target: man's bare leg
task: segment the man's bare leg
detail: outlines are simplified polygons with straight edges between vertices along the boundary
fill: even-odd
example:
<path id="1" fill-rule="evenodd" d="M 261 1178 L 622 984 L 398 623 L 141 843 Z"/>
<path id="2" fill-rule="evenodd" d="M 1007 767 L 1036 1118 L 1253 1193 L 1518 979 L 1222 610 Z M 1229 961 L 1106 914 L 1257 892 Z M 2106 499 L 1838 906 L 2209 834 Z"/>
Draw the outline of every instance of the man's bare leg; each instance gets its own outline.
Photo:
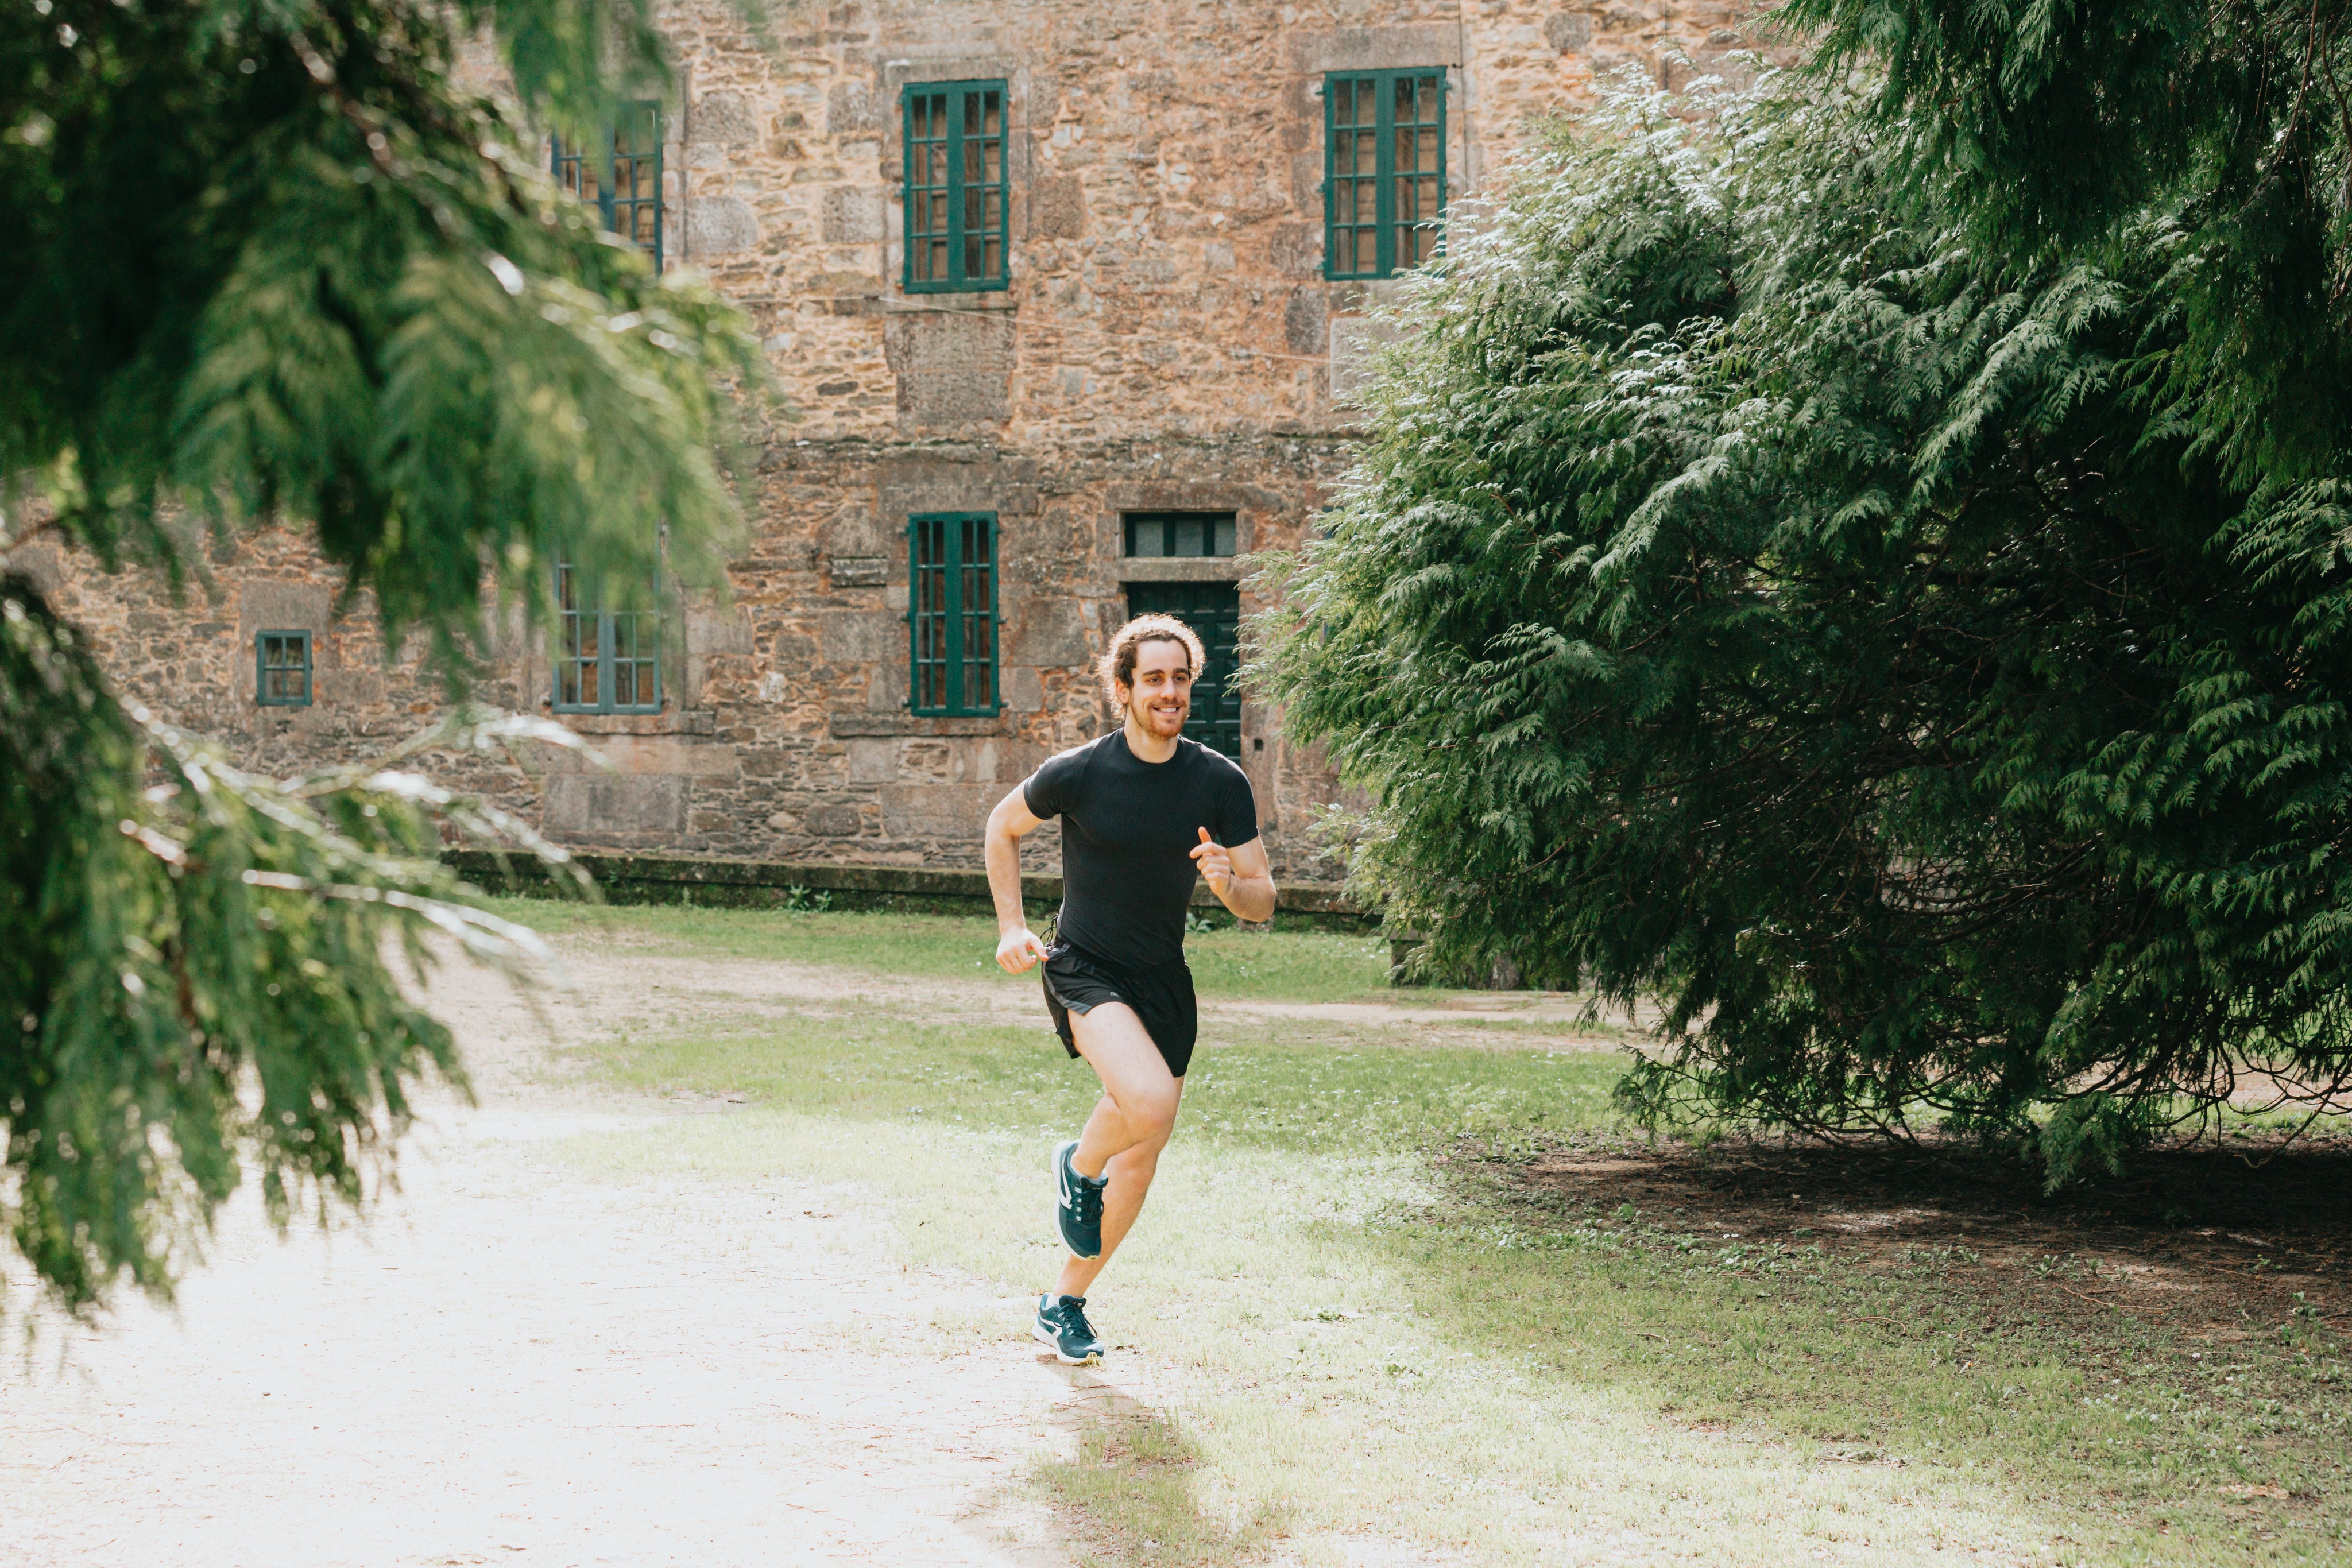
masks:
<path id="1" fill-rule="evenodd" d="M 1110 1180 L 1104 1195 L 1101 1254 L 1086 1260 L 1066 1255 L 1054 1294 L 1083 1296 L 1134 1223 L 1173 1127 L 1183 1082 L 1172 1075 L 1134 1010 L 1121 1003 L 1104 1003 L 1083 1014 L 1070 1014 L 1071 1028 L 1080 1052 L 1099 1075 L 1105 1089 L 1083 1132 L 1072 1163 L 1082 1176 L 1097 1176 L 1108 1171 Z"/>

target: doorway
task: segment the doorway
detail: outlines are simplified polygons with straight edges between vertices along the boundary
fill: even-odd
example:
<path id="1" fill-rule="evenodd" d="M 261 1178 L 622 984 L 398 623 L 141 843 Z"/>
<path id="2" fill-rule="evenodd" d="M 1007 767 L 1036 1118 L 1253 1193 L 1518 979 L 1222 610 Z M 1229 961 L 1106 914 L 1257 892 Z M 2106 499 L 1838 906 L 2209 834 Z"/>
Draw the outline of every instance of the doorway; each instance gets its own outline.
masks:
<path id="1" fill-rule="evenodd" d="M 1242 754 L 1242 703 L 1236 670 L 1240 611 L 1238 584 L 1210 582 L 1160 582 L 1126 584 L 1129 614 L 1162 613 L 1180 619 L 1202 641 L 1206 665 L 1194 681 L 1185 736 L 1239 761 Z"/>

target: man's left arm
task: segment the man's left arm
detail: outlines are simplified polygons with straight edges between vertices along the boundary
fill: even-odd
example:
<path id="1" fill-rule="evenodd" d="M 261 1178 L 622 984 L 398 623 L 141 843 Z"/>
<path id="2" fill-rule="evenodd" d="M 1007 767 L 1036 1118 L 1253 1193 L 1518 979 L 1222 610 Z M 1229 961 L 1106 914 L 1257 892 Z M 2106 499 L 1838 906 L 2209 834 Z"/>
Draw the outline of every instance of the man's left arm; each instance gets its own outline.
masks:
<path id="1" fill-rule="evenodd" d="M 1214 842 L 1205 827 L 1199 830 L 1201 842 L 1191 852 L 1213 894 L 1239 919 L 1260 924 L 1273 917 L 1276 901 L 1276 888 L 1262 837 L 1255 837 L 1245 844 L 1228 848 Z"/>

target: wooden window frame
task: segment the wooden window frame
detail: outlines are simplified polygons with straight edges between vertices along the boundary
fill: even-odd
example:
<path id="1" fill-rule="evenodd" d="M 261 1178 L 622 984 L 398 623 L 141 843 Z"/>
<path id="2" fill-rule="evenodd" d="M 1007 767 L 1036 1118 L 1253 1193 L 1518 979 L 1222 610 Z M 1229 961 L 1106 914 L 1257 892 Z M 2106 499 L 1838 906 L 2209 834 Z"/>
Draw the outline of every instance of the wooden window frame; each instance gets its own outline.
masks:
<path id="1" fill-rule="evenodd" d="M 1238 514 L 1230 510 L 1210 511 L 1171 511 L 1129 512 L 1123 515 L 1123 553 L 1126 559 L 1231 559 L 1238 554 Z M 1201 526 L 1203 549 L 1185 554 L 1176 549 L 1179 528 L 1187 522 Z M 1139 550 L 1138 541 L 1150 529 L 1159 529 L 1158 549 Z M 1221 550 L 1214 549 L 1221 532 L 1231 548 Z"/>
<path id="2" fill-rule="evenodd" d="M 308 629 L 266 629 L 257 631 L 255 638 L 256 676 L 256 701 L 258 706 L 312 706 L 314 696 L 313 638 Z M 269 676 L 274 673 L 281 675 L 299 672 L 300 682 L 299 694 L 271 695 Z M 274 639 L 282 644 L 289 641 L 299 648 L 299 664 L 270 662 L 270 643 Z"/>
<path id="3" fill-rule="evenodd" d="M 1001 711 L 1001 616 L 998 612 L 1000 543 L 997 513 L 944 512 L 911 515 L 907 525 L 908 575 L 908 612 L 909 662 L 908 712 L 924 716 L 993 716 Z M 985 605 L 973 605 L 970 590 L 974 571 L 984 571 Z M 974 667 L 983 671 L 984 694 L 969 692 L 967 675 Z M 986 560 L 976 563 L 968 559 L 968 544 L 984 538 Z M 969 653 L 970 633 L 976 630 L 985 639 L 985 649 L 977 659 Z M 940 544 L 936 557 L 928 550 L 934 528 Z M 936 670 L 938 681 L 927 690 L 926 675 Z"/>
<path id="4" fill-rule="evenodd" d="M 1447 181 L 1449 74 L 1445 67 L 1433 67 L 1327 73 L 1324 82 L 1325 124 L 1325 277 L 1333 280 L 1377 280 L 1394 277 L 1399 269 L 1396 254 L 1399 229 L 1407 225 L 1434 230 L 1437 237 L 1431 255 L 1443 255 L 1444 216 L 1449 198 Z M 1340 267 L 1339 232 L 1364 226 L 1352 219 L 1342 224 L 1339 207 L 1342 183 L 1368 177 L 1358 173 L 1342 174 L 1337 167 L 1339 133 L 1344 129 L 1360 130 L 1360 121 L 1345 128 L 1338 123 L 1338 86 L 1367 82 L 1373 86 L 1376 107 L 1372 132 L 1376 146 L 1375 169 L 1370 177 L 1375 183 L 1375 266 L 1370 272 Z M 1435 214 L 1409 222 L 1397 214 L 1394 84 L 1401 79 L 1433 78 L 1436 80 L 1435 128 L 1437 154 Z"/>
<path id="5" fill-rule="evenodd" d="M 559 134 L 550 140 L 550 167 L 558 185 L 578 199 L 595 202 L 605 228 L 648 252 L 656 274 L 663 270 L 665 256 L 663 196 L 665 126 L 660 104 L 650 100 L 627 100 L 617 106 L 622 120 L 602 131 L 602 162 L 592 196 L 582 188 L 588 148 L 568 145 Z M 625 147 L 618 127 L 625 122 L 650 133 L 649 144 L 642 144 L 634 136 Z M 624 163 L 629 176 L 630 196 L 615 194 Z M 651 195 L 645 194 L 644 164 L 650 160 Z"/>
<path id="6" fill-rule="evenodd" d="M 1011 97 L 1007 81 L 1001 79 L 908 83 L 902 89 L 902 288 L 908 295 L 1000 291 L 1010 287 Z M 993 229 L 999 265 L 994 276 L 974 276 L 968 266 L 968 246 L 973 236 L 966 213 L 965 104 L 973 95 L 995 92 L 998 101 L 997 213 Z M 918 99 L 946 98 L 944 134 L 934 137 L 917 136 Z M 918 247 L 943 237 L 948 263 L 946 277 L 918 277 Z M 948 225 L 943 234 L 928 226 L 918 205 L 922 196 L 936 193 L 941 200 Z M 945 182 L 918 181 L 918 173 L 929 173 L 918 148 L 938 145 Z M 984 246 L 989 232 L 984 221 L 979 235 Z"/>
<path id="7" fill-rule="evenodd" d="M 661 652 L 664 628 L 656 582 L 655 602 L 646 610 L 614 610 L 605 601 L 595 579 L 559 554 L 553 567 L 555 612 L 551 654 L 550 706 L 558 714 L 645 715 L 660 713 L 665 706 Z M 621 662 L 651 669 L 652 700 L 623 704 L 615 701 L 614 666 Z M 614 656 L 617 635 L 622 620 L 632 622 L 629 630 L 642 640 L 635 646 L 643 649 L 644 622 L 651 621 L 650 653 L 634 652 L 625 660 Z M 594 664 L 596 701 L 584 700 L 578 693 L 585 690 L 585 682 L 578 682 L 569 701 L 564 688 L 568 665 L 574 672 L 591 663 Z M 593 622 L 593 654 L 583 656 L 571 651 L 581 644 L 570 639 L 575 626 L 583 620 Z M 581 585 L 576 603 L 567 608 L 565 596 L 566 574 L 572 574 Z M 635 683 L 642 693 L 643 675 Z"/>

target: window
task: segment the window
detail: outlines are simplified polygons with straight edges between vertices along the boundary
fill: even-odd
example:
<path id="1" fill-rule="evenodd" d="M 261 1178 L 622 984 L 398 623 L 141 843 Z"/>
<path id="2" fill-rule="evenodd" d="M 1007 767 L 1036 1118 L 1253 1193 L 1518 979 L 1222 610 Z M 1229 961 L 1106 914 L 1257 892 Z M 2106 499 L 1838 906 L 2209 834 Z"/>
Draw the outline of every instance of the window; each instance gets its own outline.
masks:
<path id="1" fill-rule="evenodd" d="M 1337 73 L 1326 78 L 1327 212 L 1326 276 L 1334 278 L 1383 278 L 1429 261 L 1438 249 L 1444 201 L 1444 72 L 1430 69 Z"/>
<path id="2" fill-rule="evenodd" d="M 656 610 L 608 609 L 600 583 L 572 563 L 559 558 L 556 567 L 557 650 L 553 664 L 552 708 L 558 712 L 613 714 L 656 713 L 661 708 L 659 662 L 660 616 Z"/>
<path id="3" fill-rule="evenodd" d="M 908 85 L 905 99 L 906 147 L 905 287 L 908 293 L 996 289 L 1007 287 L 1004 82 L 997 81 Z"/>
<path id="4" fill-rule="evenodd" d="M 1129 615 L 1157 612 L 1172 615 L 1188 625 L 1203 643 L 1204 666 L 1196 675 L 1192 691 L 1191 711 L 1183 732 L 1186 737 L 1238 760 L 1242 753 L 1242 697 L 1236 675 L 1240 608 L 1238 585 L 1232 583 L 1134 583 L 1126 586 Z"/>
<path id="5" fill-rule="evenodd" d="M 617 123 L 603 135 L 601 149 L 565 142 L 560 136 L 551 141 L 551 167 L 559 185 L 571 193 L 599 207 L 605 227 L 646 251 L 657 274 L 663 267 L 662 160 L 662 119 L 659 105 L 648 101 L 623 104 Z"/>
<path id="6" fill-rule="evenodd" d="M 1125 553 L 1132 558 L 1195 557 L 1231 557 L 1235 554 L 1236 520 L 1234 513 L 1131 513 L 1125 517 Z"/>
<path id="7" fill-rule="evenodd" d="M 259 706 L 305 706 L 312 704 L 311 632 L 305 631 L 263 631 L 257 632 L 257 701 Z"/>
<path id="8" fill-rule="evenodd" d="M 917 714 L 945 716 L 992 716 L 997 712 L 996 517 L 992 514 L 938 514 L 909 518 L 910 709 Z"/>

